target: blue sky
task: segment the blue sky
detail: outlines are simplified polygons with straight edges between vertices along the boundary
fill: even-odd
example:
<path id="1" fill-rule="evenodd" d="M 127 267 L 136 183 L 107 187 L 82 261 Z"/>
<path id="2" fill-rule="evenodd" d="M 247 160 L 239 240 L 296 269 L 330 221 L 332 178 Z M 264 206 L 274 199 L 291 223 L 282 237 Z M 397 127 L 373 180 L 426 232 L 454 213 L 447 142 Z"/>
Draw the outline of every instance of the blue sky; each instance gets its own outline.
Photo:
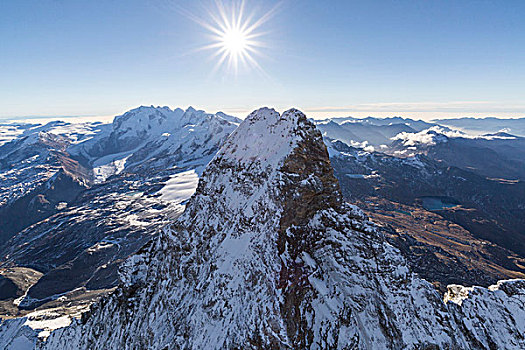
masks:
<path id="1" fill-rule="evenodd" d="M 243 117 L 247 112 L 264 105 L 275 107 L 280 110 L 294 106 L 315 117 L 351 115 L 399 115 L 424 118 L 466 116 L 525 116 L 525 1 L 312 1 L 286 0 L 279 2 L 247 0 L 245 5 L 247 12 L 254 13 L 254 20 L 278 6 L 273 16 L 257 29 L 264 34 L 259 39 L 264 45 L 255 58 L 264 73 L 252 67 L 241 67 L 237 75 L 224 65 L 214 72 L 215 50 L 198 50 L 210 42 L 210 32 L 190 17 L 198 17 L 201 21 L 212 22 L 209 13 L 217 13 L 217 5 L 212 1 L 129 0 L 125 1 L 6 0 L 0 2 L 0 117 L 41 116 L 64 116 L 69 115 L 95 117 L 116 115 L 139 105 L 193 106 L 212 112 L 221 110 Z M 227 8 L 232 1 L 223 1 Z"/>

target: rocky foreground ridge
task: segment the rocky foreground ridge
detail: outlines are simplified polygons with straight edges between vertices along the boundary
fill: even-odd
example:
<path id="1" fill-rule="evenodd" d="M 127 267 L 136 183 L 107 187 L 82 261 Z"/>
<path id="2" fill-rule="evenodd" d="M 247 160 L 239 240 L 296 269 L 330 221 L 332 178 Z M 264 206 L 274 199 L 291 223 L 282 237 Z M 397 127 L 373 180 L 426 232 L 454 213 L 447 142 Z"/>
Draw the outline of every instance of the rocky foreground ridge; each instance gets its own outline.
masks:
<path id="1" fill-rule="evenodd" d="M 360 210 L 343 202 L 320 132 L 297 110 L 288 110 L 281 115 L 273 110 L 264 108 L 254 112 L 237 128 L 205 170 L 197 189 L 182 215 L 155 240 L 146 246 L 123 266 L 121 273 L 122 284 L 111 296 L 92 306 L 91 311 L 69 327 L 55 331 L 46 342 L 37 344 L 36 348 L 51 349 L 235 349 L 402 349 L 442 348 L 446 349 L 525 348 L 525 282 L 521 280 L 503 281 L 489 288 L 451 286 L 444 300 L 430 284 L 411 273 L 399 251 L 391 246 L 363 216 Z"/>

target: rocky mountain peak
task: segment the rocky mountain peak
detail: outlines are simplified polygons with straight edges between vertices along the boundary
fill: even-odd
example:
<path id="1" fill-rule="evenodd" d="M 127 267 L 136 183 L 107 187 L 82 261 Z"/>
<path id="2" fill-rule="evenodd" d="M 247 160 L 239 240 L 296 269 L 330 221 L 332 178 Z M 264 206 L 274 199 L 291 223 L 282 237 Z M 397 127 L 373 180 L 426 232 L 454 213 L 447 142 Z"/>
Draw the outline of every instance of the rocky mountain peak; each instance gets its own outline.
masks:
<path id="1" fill-rule="evenodd" d="M 115 117 L 113 124 L 113 132 L 123 134 L 130 131 L 137 132 L 141 132 L 145 130 L 153 131 L 161 127 L 165 128 L 164 123 L 174 119 L 180 118 L 184 112 L 182 109 L 178 109 L 172 110 L 168 107 L 152 107 L 141 106 L 127 112 L 122 115 Z"/>
<path id="2" fill-rule="evenodd" d="M 256 163 L 263 167 L 268 166 L 276 166 L 295 147 L 297 139 L 301 138 L 301 127 L 310 124 L 306 121 L 306 117 L 300 112 L 292 109 L 285 112 L 281 115 L 273 109 L 265 108 L 260 108 L 249 115 L 245 120 L 231 135 L 218 155 L 218 158 L 227 158 L 234 159 L 243 164 Z"/>
<path id="3" fill-rule="evenodd" d="M 358 209 L 342 203 L 339 190 L 320 134 L 301 112 L 292 109 L 282 114 L 264 107 L 254 112 L 244 120 L 207 167 L 184 213 L 155 240 L 130 259 L 122 268 L 122 284 L 110 298 L 95 305 L 83 320 L 52 334 L 43 348 L 113 349 L 128 348 L 166 349 L 240 348 L 255 349 L 348 349 L 513 348 L 523 348 L 523 324 L 519 322 L 523 317 L 521 286 L 516 285 L 511 296 L 498 290 L 480 289 L 459 304 L 445 302 L 432 286 L 409 271 L 403 258 L 359 213 Z"/>
<path id="4" fill-rule="evenodd" d="M 291 109 L 280 114 L 273 109 L 261 108 L 251 113 L 230 136 L 207 168 L 199 183 L 197 193 L 209 196 L 220 196 L 225 207 L 238 210 L 240 215 L 253 216 L 257 211 L 256 205 L 263 197 L 283 209 L 282 224 L 283 228 L 298 223 L 299 218 L 306 218 L 321 207 L 336 207 L 342 203 L 338 184 L 329 161 L 328 153 L 321 134 L 302 112 L 295 109 Z M 217 207 L 216 203 L 211 203 L 210 213 Z M 192 206 L 188 206 L 188 217 Z"/>
<path id="5" fill-rule="evenodd" d="M 131 132 L 139 134 L 146 131 L 148 136 L 154 135 L 178 129 L 189 124 L 196 124 L 204 121 L 210 118 L 214 114 L 209 114 L 204 111 L 196 109 L 190 106 L 185 110 L 178 108 L 172 109 L 166 106 L 162 107 L 146 106 L 141 106 L 127 112 L 122 115 L 115 117 L 113 124 L 113 133 L 117 134 L 121 137 L 125 136 L 128 137 L 132 136 Z"/>
<path id="6" fill-rule="evenodd" d="M 192 160 L 205 156 L 209 156 L 204 164 L 206 164 L 227 135 L 236 127 L 240 120 L 231 116 L 212 114 L 190 107 L 185 110 L 178 108 L 173 110 L 168 107 L 146 107 L 142 106 L 131 110 L 115 118 L 112 125 L 112 130 L 105 135 L 87 141 L 75 149 L 75 153 L 81 154 L 97 166 L 106 165 L 110 168 L 115 166 L 106 162 L 121 161 L 125 166 L 136 165 L 152 158 L 156 158 L 156 166 L 166 167 L 168 163 L 177 164 L 183 159 Z M 208 151 L 212 153 L 202 155 Z"/>

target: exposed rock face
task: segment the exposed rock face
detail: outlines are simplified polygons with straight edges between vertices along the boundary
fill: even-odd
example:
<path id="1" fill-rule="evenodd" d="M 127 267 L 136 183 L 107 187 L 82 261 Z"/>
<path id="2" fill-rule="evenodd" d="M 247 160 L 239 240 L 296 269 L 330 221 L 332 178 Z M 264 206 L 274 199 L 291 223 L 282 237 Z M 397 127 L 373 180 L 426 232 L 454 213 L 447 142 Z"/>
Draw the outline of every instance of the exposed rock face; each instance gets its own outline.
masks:
<path id="1" fill-rule="evenodd" d="M 261 109 L 252 113 L 229 138 L 205 171 L 196 192 L 181 217 L 156 240 L 130 259 L 122 270 L 122 284 L 112 296 L 93 306 L 91 311 L 72 326 L 56 331 L 42 347 L 46 349 L 213 349 L 348 349 L 513 348 L 524 348 L 525 288 L 518 282 L 503 282 L 490 290 L 482 289 L 472 298 L 463 299 L 460 306 L 452 296 L 446 305 L 430 284 L 409 272 L 401 255 L 364 219 L 361 210 L 343 203 L 320 134 L 300 111 L 290 110 L 280 115 L 275 110 Z M 496 308 L 497 314 L 489 315 Z"/>
<path id="2" fill-rule="evenodd" d="M 90 172 L 70 157 L 66 150 L 69 142 L 65 137 L 45 132 L 37 132 L 0 147 L 0 204 L 0 246 L 17 233 L 27 227 L 56 213 L 60 204 L 71 202 L 85 189 L 91 180 Z"/>

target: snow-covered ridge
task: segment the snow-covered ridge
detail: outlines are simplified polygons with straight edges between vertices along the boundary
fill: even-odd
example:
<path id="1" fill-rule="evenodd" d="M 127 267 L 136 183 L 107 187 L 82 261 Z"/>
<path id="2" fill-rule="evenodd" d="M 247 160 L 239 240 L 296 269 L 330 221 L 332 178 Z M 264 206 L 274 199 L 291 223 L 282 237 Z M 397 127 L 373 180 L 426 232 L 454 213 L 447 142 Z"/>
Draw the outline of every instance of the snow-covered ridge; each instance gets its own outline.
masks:
<path id="1" fill-rule="evenodd" d="M 332 185 L 332 176 L 321 163 L 328 161 L 327 149 L 319 142 L 320 134 L 297 110 L 280 114 L 272 110 L 262 109 L 251 114 L 231 137 L 206 170 L 183 216 L 157 241 L 131 260 L 124 270 L 125 286 L 108 301 L 97 306 L 83 324 L 77 324 L 52 335 L 46 348 L 57 349 L 67 344 L 76 348 L 187 348 L 191 349 L 247 347 L 304 349 L 347 348 L 468 348 L 496 346 L 517 349 L 523 347 L 524 324 L 511 321 L 523 319 L 524 310 L 515 306 L 523 302 L 523 292 L 507 295 L 488 290 L 484 293 L 499 293 L 497 298 L 475 299 L 471 310 L 481 310 L 474 314 L 453 303 L 445 304 L 431 285 L 411 274 L 399 252 L 389 245 L 355 210 L 326 197 L 324 190 L 337 191 Z M 500 325 L 488 310 L 509 321 Z M 478 318 L 490 320 L 488 324 L 473 323 Z"/>
<path id="2" fill-rule="evenodd" d="M 187 199 L 194 193 L 201 172 L 240 121 L 223 113 L 211 114 L 193 108 L 172 110 L 166 107 L 140 107 L 115 118 L 113 124 L 52 122 L 45 125 L 23 125 L 6 129 L 8 142 L 0 147 L 0 214 L 0 243 L 11 239 L 2 249 L 3 264 L 30 265 L 45 273 L 19 301 L 23 303 L 13 303 L 11 299 L 3 302 L 26 308 L 45 308 L 62 293 L 76 297 L 84 291 L 73 292 L 87 284 L 86 298 L 78 297 L 86 305 L 97 296 L 91 290 L 115 286 L 116 266 L 158 233 L 158 229 L 183 212 Z M 45 189 L 63 189 L 59 185 L 70 178 L 82 180 L 82 188 L 74 191 L 69 187 L 56 195 Z M 4 209 L 16 200 L 22 205 L 14 206 L 14 216 Z M 59 312 L 68 313 L 72 303 L 64 300 L 64 308 Z M 128 142 L 137 142 L 132 150 L 125 148 Z M 77 173 L 79 169 L 85 170 L 85 177 L 79 178 Z M 8 217 L 19 226 L 10 225 L 4 217 Z M 38 215 L 20 208 L 34 208 Z M 82 265 L 87 259 L 89 267 L 87 272 Z M 92 174 L 100 184 L 93 186 Z M 119 174 L 107 182 L 108 176 Z M 38 257 L 33 258 L 30 253 L 35 251 Z M 54 294 L 55 287 L 61 290 Z M 27 212 L 26 217 L 18 215 Z"/>
<path id="3" fill-rule="evenodd" d="M 199 173 L 217 150 L 226 137 L 236 128 L 240 121 L 236 118 L 223 113 L 211 114 L 189 107 L 185 111 L 179 108 L 173 110 L 168 107 L 149 107 L 141 106 L 116 117 L 113 122 L 111 131 L 71 149 L 70 153 L 83 157 L 92 164 L 98 182 L 104 181 L 107 177 L 120 172 L 127 168 L 141 166 L 153 167 L 186 166 L 200 167 Z"/>
<path id="4" fill-rule="evenodd" d="M 197 193 L 190 201 L 185 212 L 158 242 L 133 258 L 123 269 L 124 290 L 136 290 L 139 295 L 131 297 L 141 304 L 139 314 L 154 313 L 155 317 L 130 319 L 134 325 L 124 325 L 115 332 L 124 332 L 117 338 L 99 343 L 100 348 L 120 348 L 122 341 L 130 342 L 128 346 L 158 348 L 169 343 L 174 349 L 185 345 L 194 348 L 212 348 L 218 344 L 243 344 L 253 331 L 253 325 L 257 323 L 261 329 L 269 329 L 269 320 L 261 316 L 270 313 L 277 326 L 280 316 L 279 298 L 275 294 L 275 285 L 281 269 L 281 259 L 278 254 L 280 217 L 283 212 L 282 191 L 285 186 L 298 186 L 297 190 L 323 186 L 324 180 L 306 172 L 300 173 L 289 160 L 297 152 L 307 152 L 308 141 L 319 145 L 327 160 L 320 133 L 308 122 L 303 114 L 293 109 L 282 114 L 266 109 L 261 109 L 247 118 L 243 125 L 257 125 L 260 138 L 254 143 L 245 143 L 236 148 L 235 141 L 244 138 L 245 127 L 231 135 L 222 149 L 208 166 L 198 186 Z M 146 291 L 138 286 L 151 285 L 156 300 L 165 300 L 172 306 L 160 309 L 141 293 Z M 90 322 L 111 323 L 105 319 L 122 311 L 111 309 L 91 317 Z M 83 329 L 74 327 L 61 332 L 76 332 L 71 343 L 75 347 L 83 348 L 85 339 L 76 335 Z M 152 320 L 156 325 L 165 324 L 151 338 L 143 334 Z M 131 340 L 127 332 L 128 326 L 137 330 L 136 340 Z M 260 158 L 251 160 L 260 146 L 266 150 Z M 186 340 L 182 333 L 185 328 L 191 329 L 191 340 Z M 286 330 L 282 328 L 273 337 L 286 338 Z M 63 336 L 51 341 L 48 346 L 52 347 L 52 342 L 68 338 Z M 262 299 L 268 301 L 260 304 L 255 300 Z M 201 291 L 193 298 L 195 288 Z M 183 271 L 192 271 L 193 278 Z M 245 280 L 249 276 L 253 276 L 254 281 Z M 225 316 L 216 319 L 219 313 Z M 288 170 L 280 172 L 286 165 Z M 158 280 L 167 281 L 159 285 Z M 352 208 L 352 215 L 358 213 Z M 199 334 L 200 340 L 194 338 Z"/>
<path id="5" fill-rule="evenodd" d="M 360 211 L 339 201 L 340 195 L 320 132 L 296 109 L 281 114 L 266 108 L 253 112 L 229 138 L 204 172 L 194 196 L 190 199 L 185 212 L 156 240 L 130 259 L 122 270 L 122 286 L 109 298 L 93 306 L 91 311 L 71 326 L 55 331 L 42 347 L 46 349 L 166 349 L 214 349 L 253 348 L 298 349 L 395 349 L 448 348 L 452 349 L 495 348 L 522 349 L 525 345 L 524 286 L 513 282 L 513 293 L 502 292 L 508 282 L 501 283 L 499 290 L 483 289 L 480 297 L 464 299 L 461 305 L 445 303 L 432 286 L 409 271 L 403 258 L 362 216 Z"/>
<path id="6" fill-rule="evenodd" d="M 247 118 L 247 122 L 241 124 L 230 136 L 217 156 L 220 157 L 232 158 L 244 164 L 254 162 L 260 162 L 263 167 L 267 165 L 275 167 L 295 146 L 298 138 L 296 134 L 300 116 L 305 116 L 295 110 L 291 110 L 284 112 L 282 116 L 274 109 L 266 108 L 262 108 L 251 113 Z"/>

